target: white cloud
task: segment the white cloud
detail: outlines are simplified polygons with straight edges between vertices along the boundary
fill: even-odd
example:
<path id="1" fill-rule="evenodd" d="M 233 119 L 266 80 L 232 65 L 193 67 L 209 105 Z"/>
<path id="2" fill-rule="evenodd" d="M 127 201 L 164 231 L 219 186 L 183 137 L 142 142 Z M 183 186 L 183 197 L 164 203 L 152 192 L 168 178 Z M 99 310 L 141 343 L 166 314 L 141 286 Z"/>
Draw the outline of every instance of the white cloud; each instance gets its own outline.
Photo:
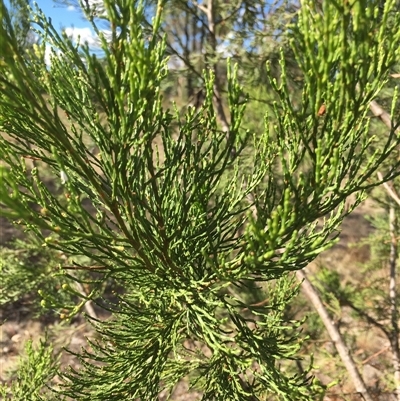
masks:
<path id="1" fill-rule="evenodd" d="M 102 32 L 104 36 L 107 41 L 107 42 L 111 42 L 112 40 L 112 31 L 107 29 L 104 29 L 100 31 Z"/>
<path id="2" fill-rule="evenodd" d="M 217 45 L 216 50 L 219 53 L 225 58 L 233 56 L 232 55 L 232 51 L 228 49 L 231 48 L 232 43 L 232 39 L 234 39 L 234 34 L 235 33 L 231 32 L 226 36 L 226 39 L 221 43 Z"/>
<path id="3" fill-rule="evenodd" d="M 44 59 L 46 66 L 50 67 L 52 64 L 52 59 L 62 57 L 62 53 L 59 49 L 55 48 L 53 48 L 50 44 L 46 44 L 45 49 L 44 55 Z"/>
<path id="4" fill-rule="evenodd" d="M 107 14 L 105 14 L 105 10 L 103 2 L 103 0 L 88 0 L 88 3 L 93 12 L 95 12 L 96 16 L 99 17 L 103 17 Z"/>
<path id="5" fill-rule="evenodd" d="M 87 42 L 89 46 L 96 46 L 96 48 L 99 44 L 99 41 L 96 35 L 92 32 L 90 28 L 86 27 L 84 28 L 66 27 L 65 32 L 72 40 L 76 42 L 80 39 L 80 43 L 84 43 Z"/>
<path id="6" fill-rule="evenodd" d="M 69 11 L 75 11 L 76 9 L 74 6 L 70 5 L 67 7 L 68 12 Z"/>
<path id="7" fill-rule="evenodd" d="M 50 66 L 51 64 L 51 56 L 54 56 L 54 52 L 52 52 L 51 47 L 47 46 L 46 45 L 45 50 L 44 59 L 47 66 Z"/>

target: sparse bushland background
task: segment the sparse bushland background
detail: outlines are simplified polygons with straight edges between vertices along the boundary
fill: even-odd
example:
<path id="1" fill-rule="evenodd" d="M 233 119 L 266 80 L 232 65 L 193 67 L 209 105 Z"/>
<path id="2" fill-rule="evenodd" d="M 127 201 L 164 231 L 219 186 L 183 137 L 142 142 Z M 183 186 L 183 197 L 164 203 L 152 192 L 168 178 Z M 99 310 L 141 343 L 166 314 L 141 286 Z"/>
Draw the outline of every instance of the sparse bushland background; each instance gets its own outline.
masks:
<path id="1" fill-rule="evenodd" d="M 9 15 L 1 1 L 0 110 L 1 154 L 1 297 L 2 319 L 1 396 L 15 400 L 103 400 L 142 399 L 203 400 L 400 399 L 400 375 L 398 297 L 396 284 L 400 169 L 398 126 L 400 110 L 397 94 L 399 78 L 399 5 L 397 1 L 222 2 L 135 2 L 126 0 L 79 3 L 83 15 L 97 26 L 102 53 L 72 42 L 51 27 L 44 16 L 25 7 L 26 1 L 10 1 Z M 55 49 L 50 65 L 44 63 L 47 47 Z"/>

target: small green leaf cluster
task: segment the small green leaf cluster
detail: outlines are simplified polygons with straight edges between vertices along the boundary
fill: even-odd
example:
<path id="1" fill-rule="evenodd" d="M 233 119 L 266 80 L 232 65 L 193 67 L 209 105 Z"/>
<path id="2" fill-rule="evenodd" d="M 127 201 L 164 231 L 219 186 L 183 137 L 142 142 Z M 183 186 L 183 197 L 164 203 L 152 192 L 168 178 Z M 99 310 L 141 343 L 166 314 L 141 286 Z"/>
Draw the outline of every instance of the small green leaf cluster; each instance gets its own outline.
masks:
<path id="1" fill-rule="evenodd" d="M 13 381 L 10 387 L 4 384 L 0 384 L 0 394 L 3 398 L 2 399 L 42 401 L 62 400 L 66 398 L 59 395 L 55 395 L 46 385 L 56 376 L 59 365 L 58 358 L 54 356 L 52 346 L 46 340 L 42 341 L 35 347 L 30 339 L 25 345 L 24 356 L 20 358 L 16 373 L 17 379 Z"/>
<path id="2" fill-rule="evenodd" d="M 56 269 L 52 268 L 50 260 L 55 260 L 53 252 L 44 249 L 33 242 L 29 244 L 27 241 L 17 240 L 12 244 L 13 248 L 0 247 L 0 271 L 2 278 L 2 288 L 0 301 L 0 305 L 4 306 L 10 303 L 28 298 L 27 300 L 32 300 L 38 306 L 35 297 L 39 288 L 55 291 L 56 288 L 61 286 L 62 279 L 57 279 L 54 274 Z"/>

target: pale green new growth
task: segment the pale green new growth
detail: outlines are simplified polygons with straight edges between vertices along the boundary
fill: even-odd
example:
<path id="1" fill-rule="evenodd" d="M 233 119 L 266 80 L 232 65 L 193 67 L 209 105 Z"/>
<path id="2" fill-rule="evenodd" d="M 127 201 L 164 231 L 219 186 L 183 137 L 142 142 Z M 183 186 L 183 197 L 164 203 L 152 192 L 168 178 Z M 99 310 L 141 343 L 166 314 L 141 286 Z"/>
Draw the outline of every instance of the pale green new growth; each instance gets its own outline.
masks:
<path id="1" fill-rule="evenodd" d="M 25 351 L 26 355 L 24 358 L 20 358 L 17 369 L 17 380 L 12 384 L 11 389 L 6 385 L 0 383 L 0 394 L 5 400 L 10 391 L 14 400 L 29 400 L 33 401 L 56 400 L 50 389 L 45 387 L 49 380 L 53 378 L 58 368 L 58 360 L 55 360 L 52 346 L 44 341 L 34 347 L 30 339 L 25 345 Z M 57 399 L 60 400 L 59 396 Z"/>
<path id="2" fill-rule="evenodd" d="M 1 4 L 0 125 L 0 156 L 5 165 L 1 168 L 0 213 L 36 233 L 44 245 L 72 255 L 89 257 L 102 267 L 103 280 L 110 279 L 125 291 L 116 295 L 119 301 L 108 305 L 114 319 L 93 322 L 100 339 L 89 341 L 92 351 L 82 351 L 79 357 L 83 370 L 64 372 L 63 394 L 79 400 L 155 400 L 162 389 L 172 390 L 180 379 L 189 379 L 193 387 L 202 390 L 204 400 L 256 400 L 260 399 L 305 400 L 314 398 L 309 376 L 291 374 L 288 366 L 302 344 L 297 322 L 287 322 L 284 309 L 298 290 L 286 273 L 302 268 L 334 243 L 342 219 L 362 200 L 362 191 L 377 184 L 373 174 L 400 142 L 394 126 L 384 143 L 376 144 L 369 131 L 367 112 L 370 101 L 378 94 L 400 52 L 399 14 L 393 24 L 385 23 L 394 1 L 386 1 L 382 17 L 375 12 L 376 1 L 342 2 L 322 1 L 325 17 L 321 19 L 316 1 L 304 1 L 290 32 L 296 56 L 305 78 L 301 107 L 294 108 L 288 87 L 283 56 L 281 80 L 272 82 L 284 113 L 277 106 L 271 122 L 266 116 L 264 131 L 252 133 L 240 130 L 246 102 L 236 77 L 237 68 L 228 67 L 229 132 L 220 131 L 213 103 L 213 75 L 206 71 L 207 97 L 199 113 L 190 108 L 183 117 L 163 108 L 159 85 L 168 71 L 163 44 L 156 37 L 162 19 L 163 3 L 159 2 L 150 37 L 143 34 L 143 5 L 130 0 L 103 1 L 111 37 L 104 36 L 90 10 L 82 6 L 100 38 L 103 60 L 91 52 L 87 44 L 76 44 L 56 31 L 39 11 L 36 15 L 37 33 L 43 41 L 25 58 L 20 53 L 2 0 Z M 266 292 L 267 304 L 257 306 L 245 303 L 239 293 L 255 281 Z M 41 162 L 52 170 L 65 195 L 64 201 L 52 193 L 40 177 Z M 384 176 L 384 181 L 400 174 L 399 160 Z M 54 49 L 50 66 L 43 63 L 46 45 Z M 251 172 L 243 151 L 254 145 Z M 355 204 L 345 211 L 345 198 L 359 192 Z M 42 293 L 47 306 L 54 307 L 51 294 Z M 30 171 L 29 158 L 37 159 L 39 165 Z M 92 282 L 93 298 L 100 280 Z M 70 318 L 81 309 L 81 304 L 71 311 Z M 69 126 L 64 125 L 61 115 L 68 116 Z M 324 103 L 326 112 L 318 112 Z M 76 291 L 66 285 L 64 291 Z"/>

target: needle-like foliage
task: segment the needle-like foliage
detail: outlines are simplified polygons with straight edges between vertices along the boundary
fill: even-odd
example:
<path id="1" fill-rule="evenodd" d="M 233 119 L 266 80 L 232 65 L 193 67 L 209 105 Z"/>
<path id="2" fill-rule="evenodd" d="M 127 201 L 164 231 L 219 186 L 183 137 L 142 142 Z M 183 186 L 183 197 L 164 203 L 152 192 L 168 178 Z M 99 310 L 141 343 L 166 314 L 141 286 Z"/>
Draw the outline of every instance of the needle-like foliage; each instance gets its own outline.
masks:
<path id="1" fill-rule="evenodd" d="M 164 388 L 171 392 L 182 378 L 204 393 L 203 400 L 311 399 L 310 377 L 292 374 L 285 363 L 296 357 L 301 341 L 297 323 L 285 319 L 285 307 L 298 291 L 287 273 L 302 268 L 334 243 L 341 221 L 362 199 L 362 190 L 378 184 L 373 179 L 375 171 L 400 142 L 394 126 L 384 143 L 376 144 L 368 129 L 367 107 L 381 89 L 400 49 L 399 15 L 390 15 L 394 1 L 386 0 L 382 16 L 374 7 L 376 1 L 321 1 L 325 16 L 322 20 L 318 2 L 304 0 L 290 32 L 297 60 L 305 78 L 301 108 L 294 107 L 286 82 L 285 66 L 282 56 L 280 81 L 271 81 L 281 103 L 259 133 L 243 132 L 241 124 L 246 108 L 245 96 L 237 83 L 235 68 L 228 67 L 229 132 L 220 131 L 213 102 L 213 75 L 206 71 L 207 95 L 201 110 L 189 109 L 184 116 L 164 108 L 159 86 L 167 71 L 164 43 L 157 40 L 164 4 L 159 2 L 151 33 L 142 29 L 146 8 L 132 0 L 105 0 L 101 18 L 109 23 L 109 31 L 102 31 L 88 1 L 80 3 L 98 36 L 101 55 L 57 32 L 41 12 L 36 12 L 35 21 L 40 42 L 28 57 L 21 55 L 3 1 L 1 1 L 0 138 L 1 175 L 0 214 L 33 231 L 45 245 L 73 256 L 85 256 L 96 262 L 96 270 L 124 290 L 115 294 L 116 302 L 100 302 L 113 313 L 108 321 L 92 321 L 100 337 L 89 340 L 89 348 L 78 355 L 83 369 L 65 371 L 62 393 L 78 400 L 154 400 Z M 52 171 L 62 185 L 66 200 L 60 200 L 41 179 L 41 165 Z M 267 302 L 248 305 L 239 294 L 255 282 L 264 289 Z M 384 181 L 400 174 L 400 160 L 385 173 Z M 345 210 L 345 200 L 352 193 L 359 193 L 355 204 Z M 51 294 L 43 294 L 47 306 L 54 307 Z M 52 49 L 51 63 L 44 63 L 47 49 Z M 33 158 L 39 165 L 31 170 L 28 163 Z M 398 22 L 394 24 L 384 23 L 389 16 Z M 246 159 L 252 153 L 251 170 Z M 75 291 L 68 285 L 64 285 L 64 291 Z"/>

